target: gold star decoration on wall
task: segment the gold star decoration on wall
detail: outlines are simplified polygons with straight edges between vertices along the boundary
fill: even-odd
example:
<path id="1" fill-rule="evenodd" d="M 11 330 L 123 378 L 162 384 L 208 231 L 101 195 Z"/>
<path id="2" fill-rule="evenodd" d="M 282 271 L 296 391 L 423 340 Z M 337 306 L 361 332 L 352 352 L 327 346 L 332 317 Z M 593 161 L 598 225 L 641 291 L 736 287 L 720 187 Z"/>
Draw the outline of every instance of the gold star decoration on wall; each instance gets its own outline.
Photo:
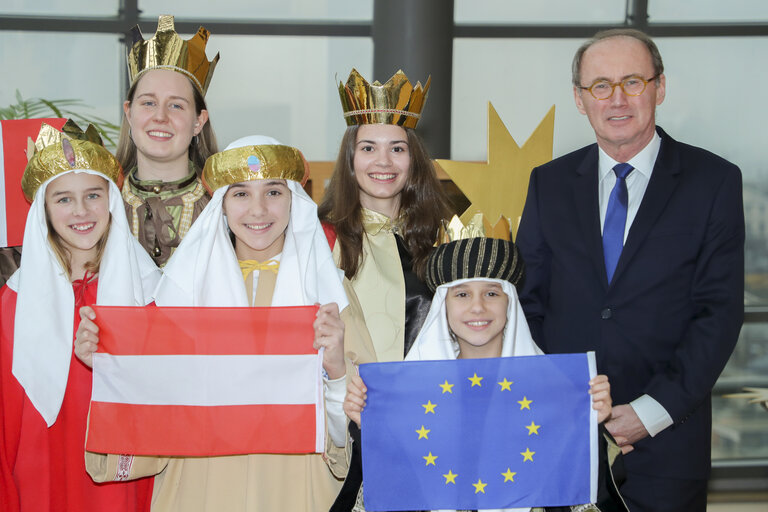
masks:
<path id="1" fill-rule="evenodd" d="M 526 198 L 530 174 L 533 168 L 551 160 L 553 151 L 554 115 L 555 108 L 553 105 L 528 139 L 521 148 L 512 137 L 490 102 L 488 106 L 488 135 L 487 162 L 467 162 L 447 160 L 435 160 L 461 190 L 471 203 L 460 218 L 465 224 L 478 212 L 483 212 L 493 225 L 501 216 L 511 219 L 512 236 L 516 236 L 519 221 Z"/>

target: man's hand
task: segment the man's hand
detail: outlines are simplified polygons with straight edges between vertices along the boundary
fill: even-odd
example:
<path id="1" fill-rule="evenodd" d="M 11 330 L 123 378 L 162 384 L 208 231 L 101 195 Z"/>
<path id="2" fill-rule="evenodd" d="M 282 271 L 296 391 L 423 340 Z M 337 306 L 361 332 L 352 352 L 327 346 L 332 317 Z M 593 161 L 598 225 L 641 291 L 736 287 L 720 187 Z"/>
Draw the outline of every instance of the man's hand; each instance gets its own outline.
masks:
<path id="1" fill-rule="evenodd" d="M 621 448 L 624 454 L 628 453 L 633 450 L 632 444 L 648 436 L 649 434 L 632 407 L 628 404 L 613 406 L 611 416 L 609 420 L 605 422 L 605 426 Z"/>

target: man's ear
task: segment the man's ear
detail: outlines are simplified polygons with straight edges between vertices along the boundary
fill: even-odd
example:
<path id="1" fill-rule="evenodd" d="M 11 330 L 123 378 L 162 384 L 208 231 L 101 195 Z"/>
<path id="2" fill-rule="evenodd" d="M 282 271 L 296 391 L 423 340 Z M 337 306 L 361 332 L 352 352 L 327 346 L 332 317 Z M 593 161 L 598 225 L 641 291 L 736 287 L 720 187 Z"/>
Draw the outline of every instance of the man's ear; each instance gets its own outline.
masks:
<path id="1" fill-rule="evenodd" d="M 656 106 L 660 105 L 665 99 L 666 88 L 666 84 L 665 75 L 661 74 L 657 79 L 656 90 Z"/>
<path id="2" fill-rule="evenodd" d="M 583 90 L 575 86 L 574 85 L 573 90 L 574 98 L 577 108 L 581 114 L 586 115 L 586 111 L 584 107 L 582 96 Z"/>

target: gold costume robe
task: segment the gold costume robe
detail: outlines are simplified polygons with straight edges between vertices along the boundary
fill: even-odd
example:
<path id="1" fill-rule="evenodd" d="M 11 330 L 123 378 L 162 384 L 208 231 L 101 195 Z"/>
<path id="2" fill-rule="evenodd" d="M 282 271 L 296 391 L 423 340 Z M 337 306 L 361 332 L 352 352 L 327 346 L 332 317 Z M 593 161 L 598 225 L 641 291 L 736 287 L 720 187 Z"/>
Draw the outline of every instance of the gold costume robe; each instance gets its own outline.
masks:
<path id="1" fill-rule="evenodd" d="M 405 282 L 395 236 L 396 226 L 387 216 L 362 207 L 364 231 L 362 260 L 357 272 L 352 281 L 352 286 L 359 300 L 375 351 L 377 361 L 402 361 L 404 356 L 405 296 Z M 339 243 L 336 243 L 333 252 L 334 259 L 339 265 L 340 251 Z"/>

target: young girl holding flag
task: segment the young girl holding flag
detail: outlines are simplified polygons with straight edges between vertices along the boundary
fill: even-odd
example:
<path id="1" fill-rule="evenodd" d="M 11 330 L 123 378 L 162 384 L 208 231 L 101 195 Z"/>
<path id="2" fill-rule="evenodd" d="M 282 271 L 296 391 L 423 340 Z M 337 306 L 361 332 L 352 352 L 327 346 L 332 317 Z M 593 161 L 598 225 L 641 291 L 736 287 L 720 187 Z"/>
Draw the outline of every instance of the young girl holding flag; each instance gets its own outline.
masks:
<path id="1" fill-rule="evenodd" d="M 91 126 L 85 134 L 71 121 L 64 126 L 64 134 L 44 124 L 22 179 L 22 190 L 32 203 L 26 222 L 21 265 L 0 292 L 0 490 L 0 502 L 4 511 L 147 511 L 153 482 L 147 479 L 127 484 L 96 485 L 85 471 L 83 450 L 91 388 L 91 370 L 74 357 L 72 338 L 81 306 L 94 304 L 143 306 L 148 303 L 161 273 L 130 233 L 118 187 L 122 180 L 122 170 L 116 159 L 103 147 L 97 133 Z"/>
<path id="2" fill-rule="evenodd" d="M 346 469 L 346 420 L 342 409 L 347 369 L 353 363 L 373 361 L 373 349 L 353 292 L 336 268 L 314 205 L 301 186 L 308 176 L 308 167 L 299 151 L 263 137 L 245 137 L 207 161 L 202 177 L 213 197 L 167 265 L 156 295 L 157 306 L 285 306 L 321 304 L 314 324 L 315 348 L 323 348 L 324 394 L 329 436 L 324 453 L 297 455 L 255 454 L 216 457 L 176 458 L 130 457 L 130 478 L 156 474 L 153 510 L 172 511 L 220 510 L 237 511 L 271 511 L 278 510 L 327 511 L 340 488 Z M 95 480 L 104 481 L 115 479 L 121 455 L 91 457 L 86 465 Z M 86 310 L 77 338 L 85 358 L 94 350 L 98 337 L 93 312 Z"/>
<path id="3" fill-rule="evenodd" d="M 517 248 L 511 241 L 487 237 L 462 238 L 461 230 L 455 230 L 450 236 L 454 240 L 438 246 L 428 259 L 426 279 L 427 284 L 434 293 L 432 304 L 424 324 L 407 356 L 405 361 L 488 358 L 538 355 L 542 353 L 531 337 L 526 321 L 517 297 L 516 287 L 524 278 L 524 265 Z M 366 404 L 367 390 L 363 381 L 358 375 L 350 379 L 344 405 L 345 412 L 358 426 L 361 422 L 361 413 Z M 597 418 L 600 423 L 610 416 L 611 408 L 610 387 L 606 375 L 597 375 L 589 383 L 593 409 L 597 410 Z M 466 231 L 477 233 L 481 226 Z M 583 508 L 580 510 L 600 510 L 595 508 Z"/>

